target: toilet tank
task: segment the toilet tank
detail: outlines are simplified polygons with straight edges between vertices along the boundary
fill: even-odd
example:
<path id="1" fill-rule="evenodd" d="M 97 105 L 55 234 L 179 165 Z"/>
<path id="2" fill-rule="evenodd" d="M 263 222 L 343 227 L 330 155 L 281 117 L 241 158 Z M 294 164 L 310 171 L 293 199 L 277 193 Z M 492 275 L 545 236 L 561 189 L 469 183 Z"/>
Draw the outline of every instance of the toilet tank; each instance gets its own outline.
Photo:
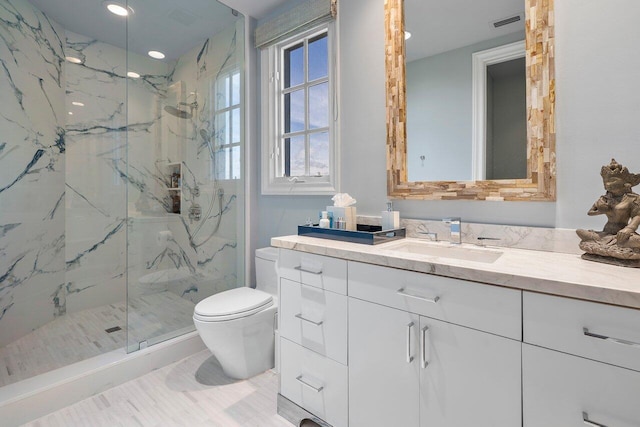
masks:
<path id="1" fill-rule="evenodd" d="M 271 247 L 256 249 L 255 253 L 256 273 L 256 289 L 258 289 L 269 293 L 273 295 L 277 295 L 278 282 L 276 266 L 276 262 L 278 257 L 278 249 Z"/>

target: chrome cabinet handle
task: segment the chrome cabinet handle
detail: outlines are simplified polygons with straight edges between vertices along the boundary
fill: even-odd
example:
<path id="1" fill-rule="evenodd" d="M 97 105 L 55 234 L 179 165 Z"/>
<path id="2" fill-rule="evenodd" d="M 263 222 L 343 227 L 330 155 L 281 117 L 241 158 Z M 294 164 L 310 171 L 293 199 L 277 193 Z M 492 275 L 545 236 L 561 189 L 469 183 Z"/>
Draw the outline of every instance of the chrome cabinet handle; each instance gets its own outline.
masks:
<path id="1" fill-rule="evenodd" d="M 593 427 L 607 427 L 606 425 L 594 422 L 594 421 L 589 420 L 588 414 L 585 412 L 582 413 L 583 417 L 583 422 L 586 426 Z"/>
<path id="2" fill-rule="evenodd" d="M 410 293 L 405 290 L 405 288 L 401 288 L 397 290 L 397 294 L 401 295 L 402 296 L 412 298 L 426 302 L 433 303 L 437 303 L 440 299 L 440 297 L 436 296 L 432 298 L 425 297 L 413 294 Z"/>
<path id="3" fill-rule="evenodd" d="M 299 271 L 316 275 L 321 275 L 322 273 L 322 269 L 318 270 L 319 271 L 314 271 L 307 269 L 306 269 L 301 266 L 298 266 L 294 267 L 294 269 Z"/>
<path id="4" fill-rule="evenodd" d="M 302 374 L 296 377 L 297 382 L 298 381 L 302 384 L 308 387 L 317 393 L 318 393 L 324 389 L 324 386 L 316 387 L 303 380 L 303 376 Z"/>
<path id="5" fill-rule="evenodd" d="M 295 317 L 299 319 L 313 324 L 317 326 L 319 326 L 323 324 L 323 322 L 322 320 L 318 322 L 312 320 L 304 317 L 303 318 L 302 313 L 299 313 L 294 316 Z"/>
<path id="6" fill-rule="evenodd" d="M 430 353 L 429 349 L 430 347 L 430 330 L 428 326 L 421 329 L 421 365 L 423 369 L 427 367 L 429 363 Z"/>
<path id="7" fill-rule="evenodd" d="M 407 326 L 407 350 L 406 357 L 407 363 L 412 363 L 413 359 L 413 357 L 411 354 L 411 337 L 412 333 L 411 332 L 414 325 L 414 322 L 410 322 Z"/>
<path id="8" fill-rule="evenodd" d="M 623 339 L 611 337 L 594 333 L 589 331 L 588 328 L 583 328 L 584 335 L 589 337 L 594 338 L 600 339 L 612 342 L 617 344 L 635 347 L 640 348 L 640 343 L 635 342 Z"/>

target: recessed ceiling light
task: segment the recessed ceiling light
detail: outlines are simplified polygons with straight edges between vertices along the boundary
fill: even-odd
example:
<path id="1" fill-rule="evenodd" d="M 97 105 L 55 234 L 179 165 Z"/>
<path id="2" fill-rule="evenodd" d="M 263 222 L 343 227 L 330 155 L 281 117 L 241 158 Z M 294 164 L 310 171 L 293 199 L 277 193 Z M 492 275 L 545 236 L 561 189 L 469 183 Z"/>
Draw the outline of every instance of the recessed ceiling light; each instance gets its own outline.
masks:
<path id="1" fill-rule="evenodd" d="M 404 37 L 406 41 L 407 40 L 413 35 L 409 32 L 409 31 L 405 31 Z"/>
<path id="2" fill-rule="evenodd" d="M 73 115 L 73 112 L 69 111 L 68 113 L 69 115 Z"/>
<path id="3" fill-rule="evenodd" d="M 132 71 L 128 71 L 130 72 L 127 72 L 127 76 L 135 79 L 140 78 L 140 74 L 137 73 Z"/>
<path id="4" fill-rule="evenodd" d="M 148 54 L 149 56 L 155 59 L 161 59 L 165 58 L 165 54 L 164 54 L 161 52 L 152 50 L 148 52 Z"/>
<path id="5" fill-rule="evenodd" d="M 65 57 L 66 61 L 76 64 L 81 64 L 83 61 L 79 58 L 71 56 L 67 56 Z"/>
<path id="6" fill-rule="evenodd" d="M 81 102 L 75 101 L 74 100 L 71 104 L 75 106 L 84 106 L 85 104 Z"/>
<path id="7" fill-rule="evenodd" d="M 117 2 L 111 1 L 102 2 L 108 10 L 112 13 L 118 16 L 125 17 L 129 15 L 134 13 L 134 10 L 130 7 Z"/>

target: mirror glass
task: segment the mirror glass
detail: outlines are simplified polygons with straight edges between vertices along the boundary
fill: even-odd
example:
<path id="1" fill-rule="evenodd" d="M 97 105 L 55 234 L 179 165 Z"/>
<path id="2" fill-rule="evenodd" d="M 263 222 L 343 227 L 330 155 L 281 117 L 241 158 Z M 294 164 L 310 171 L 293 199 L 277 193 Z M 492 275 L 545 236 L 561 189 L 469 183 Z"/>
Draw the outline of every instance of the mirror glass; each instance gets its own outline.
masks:
<path id="1" fill-rule="evenodd" d="M 526 178 L 526 101 L 524 5 L 523 0 L 452 0 L 445 2 L 433 0 L 404 0 L 405 28 L 412 36 L 406 40 L 407 169 L 408 181 L 434 181 Z M 474 59 L 479 56 L 487 57 L 474 68 Z M 505 55 L 500 52 L 510 48 L 516 51 L 513 55 Z"/>
<path id="2" fill-rule="evenodd" d="M 445 2 L 430 0 L 385 0 L 385 57 L 387 124 L 387 193 L 390 198 L 440 200 L 551 201 L 556 198 L 555 125 L 555 63 L 553 2 L 533 0 L 452 0 Z M 407 29 L 412 34 L 406 41 Z"/>

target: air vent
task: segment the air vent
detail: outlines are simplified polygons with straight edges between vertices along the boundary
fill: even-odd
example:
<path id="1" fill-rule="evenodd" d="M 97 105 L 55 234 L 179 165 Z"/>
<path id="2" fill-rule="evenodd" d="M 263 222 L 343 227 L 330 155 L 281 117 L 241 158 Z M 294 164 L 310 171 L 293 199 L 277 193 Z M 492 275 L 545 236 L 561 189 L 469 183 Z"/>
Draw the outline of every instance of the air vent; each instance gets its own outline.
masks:
<path id="1" fill-rule="evenodd" d="M 519 22 L 522 20 L 521 15 L 517 15 L 502 19 L 501 19 L 492 23 L 493 27 L 496 28 L 502 27 L 513 23 Z"/>

